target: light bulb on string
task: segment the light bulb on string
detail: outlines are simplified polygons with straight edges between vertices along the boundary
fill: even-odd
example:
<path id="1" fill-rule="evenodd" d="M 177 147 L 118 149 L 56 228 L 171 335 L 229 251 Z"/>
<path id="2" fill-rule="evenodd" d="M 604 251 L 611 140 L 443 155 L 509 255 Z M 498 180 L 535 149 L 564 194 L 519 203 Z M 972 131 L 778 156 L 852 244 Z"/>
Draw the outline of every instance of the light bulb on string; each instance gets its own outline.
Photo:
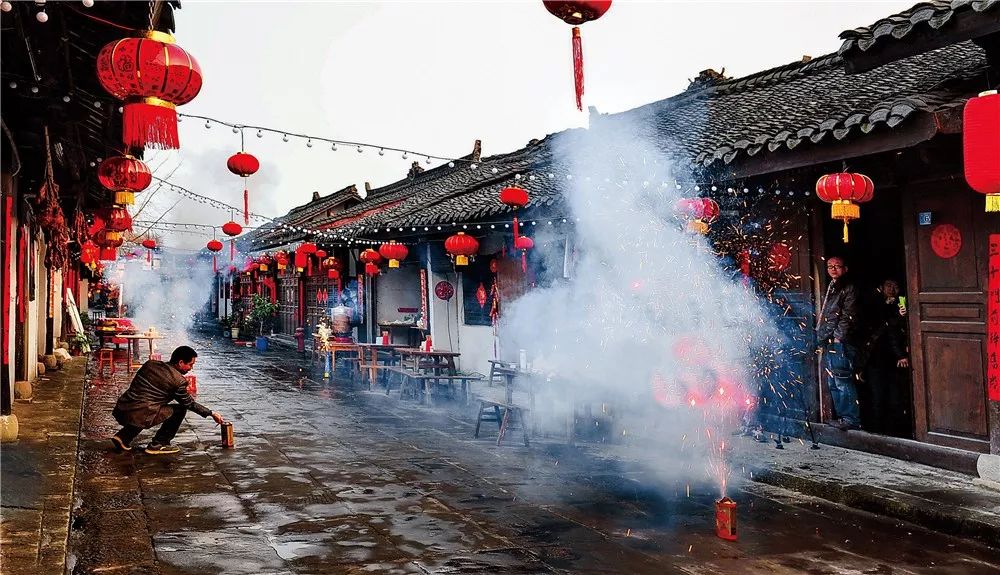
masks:
<path id="1" fill-rule="evenodd" d="M 313 143 L 311 138 L 307 140 L 306 146 L 310 148 L 313 147 Z"/>
<path id="2" fill-rule="evenodd" d="M 359 154 L 363 153 L 363 149 L 360 145 L 358 146 L 357 147 L 357 151 Z"/>
<path id="3" fill-rule="evenodd" d="M 284 134 L 282 138 L 283 142 L 288 142 L 289 140 L 288 135 L 286 134 Z"/>
<path id="4" fill-rule="evenodd" d="M 384 148 L 380 148 L 378 153 L 380 157 L 381 156 L 384 156 L 385 152 Z"/>

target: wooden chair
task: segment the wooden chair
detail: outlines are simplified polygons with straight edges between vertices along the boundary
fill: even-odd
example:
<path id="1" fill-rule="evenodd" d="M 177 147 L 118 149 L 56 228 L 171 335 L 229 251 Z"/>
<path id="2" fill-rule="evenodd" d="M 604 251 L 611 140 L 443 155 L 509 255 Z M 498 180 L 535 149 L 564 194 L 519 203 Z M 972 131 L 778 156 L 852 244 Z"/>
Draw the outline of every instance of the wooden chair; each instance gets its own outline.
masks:
<path id="1" fill-rule="evenodd" d="M 103 347 L 98 349 L 98 363 L 97 370 L 99 375 L 103 376 L 104 368 L 105 364 L 110 365 L 110 373 L 114 374 L 115 370 L 114 359 L 114 349 Z"/>
<path id="2" fill-rule="evenodd" d="M 497 446 L 500 446 L 507 431 L 516 423 L 520 426 L 523 436 L 524 447 L 530 447 L 527 421 L 524 414 L 528 409 L 520 406 L 493 400 L 481 398 L 479 412 L 474 437 L 479 438 L 482 421 L 496 421 L 499 427 L 497 441 Z"/>

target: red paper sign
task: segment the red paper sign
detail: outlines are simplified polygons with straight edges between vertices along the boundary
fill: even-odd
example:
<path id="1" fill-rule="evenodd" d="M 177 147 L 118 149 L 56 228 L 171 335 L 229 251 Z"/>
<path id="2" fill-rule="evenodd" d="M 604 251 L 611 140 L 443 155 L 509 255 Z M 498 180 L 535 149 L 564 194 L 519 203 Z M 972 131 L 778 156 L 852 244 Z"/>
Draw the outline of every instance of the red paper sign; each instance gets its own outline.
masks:
<path id="1" fill-rule="evenodd" d="M 953 225 L 949 224 L 941 224 L 935 226 L 931 234 L 931 245 L 932 249 L 937 256 L 943 259 L 949 259 L 956 256 L 962 248 L 962 238 L 961 231 Z"/>
<path id="2" fill-rule="evenodd" d="M 989 239 L 987 310 L 987 339 L 986 343 L 987 359 L 987 378 L 988 396 L 991 401 L 1000 401 L 1000 234 L 990 234 Z"/>
<path id="3" fill-rule="evenodd" d="M 435 295 L 440 299 L 445 301 L 450 300 L 454 296 L 455 292 L 454 286 L 449 281 L 439 281 L 434 288 Z"/>
<path id="4" fill-rule="evenodd" d="M 421 300 L 420 309 L 421 313 L 420 322 L 420 328 L 424 330 L 428 329 L 428 309 L 429 305 L 428 296 L 428 281 L 426 269 L 420 269 L 420 288 Z"/>

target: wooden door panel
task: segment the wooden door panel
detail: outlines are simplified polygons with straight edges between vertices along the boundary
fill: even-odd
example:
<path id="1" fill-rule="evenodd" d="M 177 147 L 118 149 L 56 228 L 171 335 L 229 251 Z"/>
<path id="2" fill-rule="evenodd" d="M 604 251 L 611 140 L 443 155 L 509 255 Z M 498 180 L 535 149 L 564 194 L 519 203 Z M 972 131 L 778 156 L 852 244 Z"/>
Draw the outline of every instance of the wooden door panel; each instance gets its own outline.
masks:
<path id="1" fill-rule="evenodd" d="M 978 438 L 984 438 L 988 430 L 984 378 L 985 336 L 980 334 L 942 334 L 924 332 L 924 372 L 931 374 L 948 374 L 946 385 L 926 385 L 927 432 Z"/>
<path id="2" fill-rule="evenodd" d="M 932 443 L 976 451 L 989 451 L 989 421 L 985 374 L 985 251 L 979 243 L 986 241 L 985 224 L 981 211 L 981 198 L 956 182 L 944 180 L 915 186 L 905 191 L 903 226 L 907 240 L 906 250 L 914 397 L 915 432 L 918 439 Z M 939 225 L 961 237 L 961 246 L 953 250 L 934 249 L 932 238 Z M 921 212 L 931 212 L 932 225 L 916 225 Z"/>

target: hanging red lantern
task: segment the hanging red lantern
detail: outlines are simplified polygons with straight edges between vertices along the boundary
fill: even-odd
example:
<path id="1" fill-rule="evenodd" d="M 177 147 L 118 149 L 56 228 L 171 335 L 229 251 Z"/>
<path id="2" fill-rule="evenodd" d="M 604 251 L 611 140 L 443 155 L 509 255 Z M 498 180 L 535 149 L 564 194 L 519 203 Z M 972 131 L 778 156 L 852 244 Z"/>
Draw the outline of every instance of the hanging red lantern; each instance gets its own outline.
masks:
<path id="1" fill-rule="evenodd" d="M 89 267 L 95 265 L 99 258 L 100 252 L 100 248 L 92 240 L 88 239 L 81 246 L 80 262 Z"/>
<path id="2" fill-rule="evenodd" d="M 130 231 L 132 228 L 132 217 L 126 208 L 119 206 L 113 206 L 105 213 L 103 219 L 105 224 L 105 228 L 113 232 L 119 232 Z"/>
<path id="3" fill-rule="evenodd" d="M 241 225 L 234 221 L 230 221 L 222 225 L 222 230 L 224 234 L 228 236 L 233 237 L 237 236 L 241 234 L 243 230 Z"/>
<path id="4" fill-rule="evenodd" d="M 336 269 L 328 269 L 327 274 L 328 279 L 335 280 L 340 279 L 340 271 Z"/>
<path id="5" fill-rule="evenodd" d="M 256 157 L 248 153 L 241 151 L 230 157 L 227 162 L 227 167 L 232 173 L 245 179 L 257 172 L 260 166 L 259 162 Z M 245 224 L 249 224 L 249 193 L 246 184 L 244 184 L 244 220 Z"/>
<path id="6" fill-rule="evenodd" d="M 209 251 L 213 252 L 212 258 L 213 266 L 213 273 L 218 273 L 217 258 L 216 253 L 222 250 L 224 246 L 219 240 L 213 239 L 207 243 L 206 247 Z"/>
<path id="7" fill-rule="evenodd" d="M 608 11 L 612 4 L 612 0 L 543 0 L 543 4 L 550 13 L 572 26 L 572 47 L 574 67 L 574 84 L 577 108 L 582 111 L 582 98 L 584 91 L 584 78 L 582 40 L 579 26 L 587 22 L 598 19 Z"/>
<path id="8" fill-rule="evenodd" d="M 398 243 L 394 240 L 392 240 L 388 243 L 382 244 L 379 248 L 379 253 L 381 256 L 389 261 L 388 266 L 390 268 L 399 268 L 400 264 L 399 262 L 407 257 L 408 253 L 408 248 L 402 244 Z"/>
<path id="9" fill-rule="evenodd" d="M 141 244 L 143 247 L 149 250 L 155 249 L 157 245 L 155 240 L 150 238 L 146 238 L 148 239 L 143 240 Z"/>
<path id="10" fill-rule="evenodd" d="M 519 225 L 517 215 L 517 210 L 525 206 L 529 200 L 528 192 L 522 188 L 513 186 L 504 188 L 499 193 L 499 198 L 502 203 L 512 208 L 514 212 L 513 223 L 513 236 L 516 240 L 519 234 Z"/>
<path id="11" fill-rule="evenodd" d="M 134 195 L 144 190 L 151 184 L 152 178 L 151 172 L 146 164 L 130 155 L 107 158 L 101 162 L 97 170 L 97 177 L 102 186 L 114 193 L 113 203 L 119 205 L 134 205 Z"/>
<path id="12" fill-rule="evenodd" d="M 377 264 L 368 261 L 365 265 L 365 272 L 369 277 L 373 277 L 380 274 L 380 269 Z"/>
<path id="13" fill-rule="evenodd" d="M 105 228 L 95 234 L 94 239 L 95 243 L 103 248 L 119 248 L 123 243 L 123 239 L 120 232 L 115 232 Z"/>
<path id="14" fill-rule="evenodd" d="M 202 86 L 202 74 L 199 66 L 193 57 L 176 44 L 172 35 L 163 32 L 148 30 L 140 33 L 139 37 L 121 39 L 105 45 L 96 58 L 98 80 L 107 92 L 116 98 L 124 100 L 123 119 L 123 141 L 126 147 L 175 149 L 179 147 L 176 106 L 188 103 L 196 97 Z"/>
<path id="15" fill-rule="evenodd" d="M 311 242 L 305 242 L 300 245 L 301 250 L 308 255 L 314 254 L 317 252 L 318 248 L 316 244 Z"/>
<path id="16" fill-rule="evenodd" d="M 710 198 L 681 198 L 675 205 L 675 211 L 689 220 L 687 224 L 687 231 L 695 233 L 706 234 L 711 224 L 717 219 L 720 210 L 718 204 Z"/>
<path id="17" fill-rule="evenodd" d="M 294 263 L 295 267 L 298 272 L 303 272 L 309 264 L 308 259 L 308 255 L 299 248 L 295 252 L 294 259 Z"/>
<path id="18" fill-rule="evenodd" d="M 328 256 L 326 251 L 322 249 L 318 249 L 315 253 L 316 258 L 321 261 Z"/>
<path id="19" fill-rule="evenodd" d="M 816 194 L 822 201 L 831 203 L 831 218 L 843 221 L 843 242 L 848 244 L 848 222 L 860 218 L 860 207 L 856 204 L 870 201 L 873 197 L 873 182 L 868 176 L 856 173 L 836 173 L 822 176 L 818 180 L 816 186 Z"/>
<path id="20" fill-rule="evenodd" d="M 475 293 L 476 300 L 479 304 L 482 310 L 484 308 L 487 301 L 487 293 L 484 285 L 481 281 Z"/>
<path id="21" fill-rule="evenodd" d="M 479 248 L 479 242 L 471 236 L 467 235 L 463 232 L 460 232 L 447 238 L 444 245 L 446 251 L 453 260 L 456 266 L 461 266 L 468 265 L 471 257 L 473 260 Z"/>
<path id="22" fill-rule="evenodd" d="M 369 248 L 363 251 L 359 256 L 359 260 L 366 263 L 371 263 L 376 264 L 382 260 L 381 255 L 373 249 Z"/>
<path id="23" fill-rule="evenodd" d="M 965 178 L 970 187 L 976 191 L 986 195 L 986 212 L 1000 212 L 1000 94 L 995 90 L 980 93 L 978 97 L 969 99 L 964 110 L 963 143 Z"/>
<path id="24" fill-rule="evenodd" d="M 520 251 L 522 256 L 522 271 L 526 273 L 527 269 L 526 257 L 529 250 L 533 249 L 534 243 L 530 237 L 526 236 L 518 236 L 514 242 L 514 249 Z"/>
<path id="25" fill-rule="evenodd" d="M 343 263 L 337 258 L 333 256 L 329 256 L 324 258 L 322 262 L 323 268 L 330 270 L 339 270 L 343 269 Z"/>

